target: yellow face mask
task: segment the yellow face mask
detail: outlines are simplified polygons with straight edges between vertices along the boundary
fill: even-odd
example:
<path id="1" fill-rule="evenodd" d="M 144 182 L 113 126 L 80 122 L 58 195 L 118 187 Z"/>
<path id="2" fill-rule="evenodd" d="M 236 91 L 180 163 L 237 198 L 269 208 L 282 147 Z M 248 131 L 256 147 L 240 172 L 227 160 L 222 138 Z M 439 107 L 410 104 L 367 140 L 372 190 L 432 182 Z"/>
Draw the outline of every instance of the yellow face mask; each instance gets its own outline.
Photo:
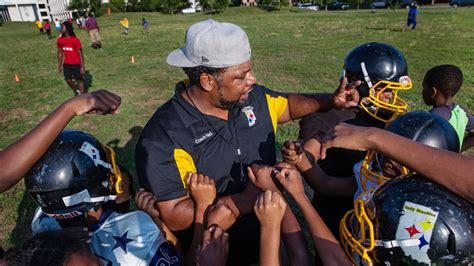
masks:
<path id="1" fill-rule="evenodd" d="M 360 105 L 363 110 L 376 119 L 384 123 L 387 123 L 398 115 L 398 114 L 406 112 L 408 108 L 408 104 L 398 96 L 398 92 L 404 90 L 404 91 L 412 89 L 412 84 L 411 79 L 407 76 L 400 78 L 400 82 L 393 82 L 382 80 L 369 88 L 369 96 L 362 98 Z M 386 93 L 390 93 L 391 95 L 390 99 L 382 100 L 383 96 L 381 96 Z"/>
<path id="2" fill-rule="evenodd" d="M 110 147 L 106 145 L 103 145 L 105 151 L 108 159 L 112 166 L 111 172 L 110 172 L 109 176 L 109 180 L 111 185 L 109 187 L 110 191 L 114 191 L 118 194 L 120 194 L 124 193 L 122 185 L 123 181 L 122 175 L 120 170 L 116 163 L 114 150 Z"/>
<path id="3" fill-rule="evenodd" d="M 378 186 L 393 178 L 384 176 L 381 170 L 377 171 L 372 168 L 377 164 L 380 168 L 382 164 L 378 158 L 376 151 L 369 150 L 367 154 L 362 163 L 359 174 L 359 178 L 361 186 L 363 191 L 367 191 L 371 188 L 367 185 L 369 181 L 374 183 Z M 410 173 L 410 170 L 403 166 L 402 165 L 401 174 L 404 175 Z"/>
<path id="4" fill-rule="evenodd" d="M 364 201 L 359 199 L 354 202 L 354 209 L 346 213 L 340 223 L 340 229 L 341 243 L 347 256 L 348 256 L 355 265 L 363 264 L 366 265 L 373 265 L 373 261 L 371 253 L 375 246 L 375 238 L 374 227 L 370 216 L 371 214 L 366 210 Z"/>

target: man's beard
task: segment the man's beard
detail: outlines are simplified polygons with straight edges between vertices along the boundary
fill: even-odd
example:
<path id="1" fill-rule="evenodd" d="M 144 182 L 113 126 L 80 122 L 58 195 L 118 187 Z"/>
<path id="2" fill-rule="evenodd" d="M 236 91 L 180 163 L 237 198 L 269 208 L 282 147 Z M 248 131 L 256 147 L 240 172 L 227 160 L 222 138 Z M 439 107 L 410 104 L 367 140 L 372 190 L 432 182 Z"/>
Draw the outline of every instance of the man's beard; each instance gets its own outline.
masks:
<path id="1" fill-rule="evenodd" d="M 233 101 L 229 101 L 225 99 L 222 93 L 223 88 L 224 87 L 219 84 L 218 85 L 218 101 L 222 108 L 229 110 L 233 109 L 235 107 L 240 106 L 242 105 L 239 100 Z"/>

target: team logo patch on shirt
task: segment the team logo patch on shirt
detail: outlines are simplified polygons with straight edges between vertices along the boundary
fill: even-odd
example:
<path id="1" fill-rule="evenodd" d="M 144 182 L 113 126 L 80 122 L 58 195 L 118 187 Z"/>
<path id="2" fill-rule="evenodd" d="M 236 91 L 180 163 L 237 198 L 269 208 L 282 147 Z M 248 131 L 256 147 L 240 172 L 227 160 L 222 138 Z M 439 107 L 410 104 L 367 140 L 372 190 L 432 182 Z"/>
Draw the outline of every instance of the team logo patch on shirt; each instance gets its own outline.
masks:
<path id="1" fill-rule="evenodd" d="M 251 127 L 255 125 L 256 121 L 256 117 L 253 111 L 254 108 L 251 106 L 247 106 L 243 108 L 242 107 L 242 112 L 246 115 L 249 125 L 249 127 Z"/>

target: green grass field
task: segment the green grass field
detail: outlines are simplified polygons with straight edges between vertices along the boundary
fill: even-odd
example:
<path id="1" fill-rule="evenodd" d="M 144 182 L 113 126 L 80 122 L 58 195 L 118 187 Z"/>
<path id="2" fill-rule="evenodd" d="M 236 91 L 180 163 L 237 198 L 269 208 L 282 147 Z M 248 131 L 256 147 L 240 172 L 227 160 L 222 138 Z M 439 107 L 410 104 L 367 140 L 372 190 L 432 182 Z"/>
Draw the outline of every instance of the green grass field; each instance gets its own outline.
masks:
<path id="1" fill-rule="evenodd" d="M 246 8 L 229 8 L 223 14 L 215 15 L 194 14 L 173 16 L 156 13 L 127 13 L 131 24 L 130 35 L 124 36 L 119 21 L 123 14 L 99 17 L 104 51 L 96 51 L 89 47 L 89 42 L 85 32 L 75 29 L 84 46 L 85 64 L 90 74 L 91 90 L 107 88 L 122 96 L 121 114 L 116 116 L 87 116 L 75 118 L 69 127 L 89 131 L 104 143 L 109 143 L 116 148 L 119 162 L 134 172 L 134 147 L 141 129 L 155 110 L 174 93 L 174 84 L 185 76 L 181 70 L 167 66 L 165 60 L 167 54 L 175 48 L 183 46 L 186 28 L 195 22 L 208 18 L 235 23 L 242 26 L 249 36 L 253 51 L 254 69 L 259 83 L 280 91 L 305 92 L 332 92 L 337 86 L 344 55 L 360 43 L 375 41 L 389 43 L 399 48 L 405 55 L 409 64 L 409 71 L 414 83 L 414 88 L 401 96 L 408 99 L 412 109 L 427 109 L 421 101 L 421 83 L 424 73 L 432 66 L 445 63 L 455 64 L 462 68 L 466 80 L 455 101 L 474 110 L 474 17 L 474 8 L 458 8 L 421 9 L 417 31 L 399 32 L 406 20 L 406 10 L 377 10 L 376 14 L 368 10 L 352 11 L 316 12 L 285 8 L 280 11 L 268 12 L 254 7 Z M 55 40 L 48 41 L 46 36 L 38 33 L 33 23 L 5 23 L 0 29 L 0 147 L 4 148 L 32 128 L 45 116 L 72 94 L 57 69 Z M 29 227 L 35 204 L 24 192 L 24 184 L 20 184 L 0 196 L 0 244 L 7 247 L 21 243 L 30 233 Z M 298 128 L 296 122 L 280 127 L 278 138 L 279 142 L 297 136 Z M 141 17 L 146 17 L 150 24 L 150 34 L 141 34 Z M 13 77 L 17 72 L 22 82 L 16 83 Z M 130 64 L 131 55 L 135 57 L 137 64 Z"/>

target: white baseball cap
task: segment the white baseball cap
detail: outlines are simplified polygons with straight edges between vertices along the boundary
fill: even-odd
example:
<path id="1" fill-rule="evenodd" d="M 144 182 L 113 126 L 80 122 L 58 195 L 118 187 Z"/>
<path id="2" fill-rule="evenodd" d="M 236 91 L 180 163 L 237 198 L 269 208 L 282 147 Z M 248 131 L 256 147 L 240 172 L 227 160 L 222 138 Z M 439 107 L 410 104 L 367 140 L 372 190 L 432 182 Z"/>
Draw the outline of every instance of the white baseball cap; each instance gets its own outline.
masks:
<path id="1" fill-rule="evenodd" d="M 176 49 L 169 54 L 166 61 L 169 65 L 179 67 L 190 67 L 203 66 L 217 68 L 221 68 L 238 65 L 246 62 L 251 59 L 251 50 L 247 34 L 238 26 L 232 23 L 218 22 L 211 19 L 192 24 L 186 32 L 185 47 Z"/>

